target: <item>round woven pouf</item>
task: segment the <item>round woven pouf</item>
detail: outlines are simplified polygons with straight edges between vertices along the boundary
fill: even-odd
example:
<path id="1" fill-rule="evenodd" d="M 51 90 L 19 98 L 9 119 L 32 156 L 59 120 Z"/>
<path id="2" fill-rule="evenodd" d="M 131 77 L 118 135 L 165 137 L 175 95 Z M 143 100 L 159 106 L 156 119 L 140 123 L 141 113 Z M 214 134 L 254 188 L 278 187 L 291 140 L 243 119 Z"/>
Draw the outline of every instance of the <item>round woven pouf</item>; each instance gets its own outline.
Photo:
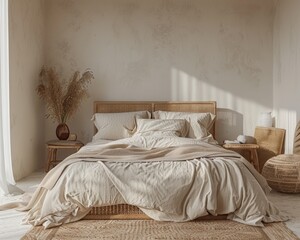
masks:
<path id="1" fill-rule="evenodd" d="M 283 154 L 271 158 L 266 162 L 262 170 L 262 174 L 266 179 L 268 183 L 271 188 L 281 192 L 290 193 L 300 193 L 300 155 L 290 154 Z"/>

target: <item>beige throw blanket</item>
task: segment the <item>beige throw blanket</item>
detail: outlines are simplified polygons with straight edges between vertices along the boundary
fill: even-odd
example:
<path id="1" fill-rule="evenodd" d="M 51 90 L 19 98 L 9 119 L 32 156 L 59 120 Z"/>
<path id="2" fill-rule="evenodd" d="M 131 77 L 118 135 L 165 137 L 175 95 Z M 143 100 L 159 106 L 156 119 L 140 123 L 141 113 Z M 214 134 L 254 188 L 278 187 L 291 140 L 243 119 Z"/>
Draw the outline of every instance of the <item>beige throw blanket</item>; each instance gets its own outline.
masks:
<path id="1" fill-rule="evenodd" d="M 42 224 L 47 228 L 78 220 L 86 215 L 93 206 L 101 206 L 125 203 L 138 206 L 144 213 L 154 219 L 164 221 L 188 221 L 209 214 L 229 214 L 228 218 L 244 223 L 261 226 L 262 222 L 281 221 L 285 219 L 266 197 L 265 193 L 269 188 L 265 180 L 249 163 L 236 153 L 206 143 L 166 147 L 168 148 L 143 149 L 127 144 L 121 144 L 117 143 L 100 146 L 87 146 L 65 160 L 49 172 L 40 185 L 28 205 L 20 210 L 29 210 L 24 222 L 36 225 Z"/>
<path id="2" fill-rule="evenodd" d="M 139 162 L 148 162 L 171 161 L 183 161 L 202 158 L 204 157 L 213 159 L 219 157 L 230 158 L 234 161 L 242 161 L 248 168 L 258 181 L 264 190 L 269 192 L 270 188 L 264 178 L 255 170 L 251 164 L 238 154 L 232 151 L 226 150 L 220 147 L 216 147 L 212 148 L 210 144 L 194 145 L 190 145 L 176 146 L 164 148 L 155 148 L 150 150 L 126 144 L 117 144 L 115 145 L 100 146 L 88 151 L 80 151 L 67 158 L 54 169 L 50 171 L 40 184 L 40 187 L 51 190 L 62 173 L 68 165 L 81 161 L 92 161 L 115 162 L 124 162 L 128 163 Z M 19 209 L 25 210 L 29 210 L 35 201 L 35 197 L 33 197 L 39 193 L 36 191 L 29 204 L 25 207 Z"/>

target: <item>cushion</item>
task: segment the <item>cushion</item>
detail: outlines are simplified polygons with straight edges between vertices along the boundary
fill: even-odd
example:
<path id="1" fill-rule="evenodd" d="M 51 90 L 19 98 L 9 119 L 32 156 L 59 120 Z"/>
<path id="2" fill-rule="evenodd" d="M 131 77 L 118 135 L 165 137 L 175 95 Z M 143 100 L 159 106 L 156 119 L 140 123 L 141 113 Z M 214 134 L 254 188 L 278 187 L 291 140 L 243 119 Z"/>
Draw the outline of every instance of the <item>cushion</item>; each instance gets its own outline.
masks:
<path id="1" fill-rule="evenodd" d="M 155 119 L 185 119 L 188 123 L 188 132 L 187 137 L 191 138 L 195 138 L 199 139 L 210 135 L 210 131 L 214 123 L 215 119 L 215 115 L 211 113 L 202 113 L 182 112 L 178 112 L 158 111 L 154 111 L 153 115 Z"/>
<path id="2" fill-rule="evenodd" d="M 136 130 L 134 134 L 135 135 L 161 135 L 163 134 L 167 136 L 174 136 L 185 137 L 187 134 L 188 129 L 187 128 L 186 124 L 186 120 L 182 119 L 162 119 L 164 120 L 158 119 L 136 119 Z"/>
<path id="3" fill-rule="evenodd" d="M 95 113 L 92 119 L 98 131 L 93 137 L 93 141 L 101 139 L 114 140 L 125 138 L 130 136 L 127 130 L 129 129 L 133 129 L 135 125 L 135 118 L 140 118 L 147 119 L 151 116 L 150 112 L 146 111 L 140 111 L 136 112 L 132 112 L 112 113 Z"/>
<path id="4" fill-rule="evenodd" d="M 265 164 L 262 170 L 262 174 L 266 179 L 271 188 L 281 192 L 290 193 L 300 193 L 300 155 L 292 154 L 283 154 L 270 158 Z"/>

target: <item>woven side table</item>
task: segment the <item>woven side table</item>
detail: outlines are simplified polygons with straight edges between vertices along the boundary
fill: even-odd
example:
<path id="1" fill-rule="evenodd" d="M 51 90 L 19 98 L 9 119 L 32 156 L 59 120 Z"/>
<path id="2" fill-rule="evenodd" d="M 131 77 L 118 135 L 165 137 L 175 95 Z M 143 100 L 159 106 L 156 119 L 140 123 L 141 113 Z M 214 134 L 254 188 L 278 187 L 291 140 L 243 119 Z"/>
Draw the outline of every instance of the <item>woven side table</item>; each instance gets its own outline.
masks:
<path id="1" fill-rule="evenodd" d="M 259 149 L 259 145 L 255 144 L 225 144 L 222 146 L 226 149 L 235 151 L 239 153 L 239 151 L 249 151 L 250 153 L 250 159 L 247 159 L 249 162 L 253 164 L 254 168 L 258 171 L 259 171 L 259 162 L 258 158 L 257 149 Z"/>
<path id="2" fill-rule="evenodd" d="M 45 171 L 48 172 L 53 165 L 54 167 L 57 163 L 61 162 L 56 158 L 58 148 L 59 149 L 73 149 L 76 151 L 77 151 L 84 145 L 83 143 L 79 141 L 57 140 L 51 140 L 53 141 L 48 141 L 46 144 L 48 154 L 47 159 L 47 163 Z"/>
<path id="3" fill-rule="evenodd" d="M 284 154 L 273 157 L 267 161 L 262 170 L 262 174 L 266 179 L 271 188 L 281 192 L 290 193 L 300 193 L 300 155 L 292 154 Z"/>

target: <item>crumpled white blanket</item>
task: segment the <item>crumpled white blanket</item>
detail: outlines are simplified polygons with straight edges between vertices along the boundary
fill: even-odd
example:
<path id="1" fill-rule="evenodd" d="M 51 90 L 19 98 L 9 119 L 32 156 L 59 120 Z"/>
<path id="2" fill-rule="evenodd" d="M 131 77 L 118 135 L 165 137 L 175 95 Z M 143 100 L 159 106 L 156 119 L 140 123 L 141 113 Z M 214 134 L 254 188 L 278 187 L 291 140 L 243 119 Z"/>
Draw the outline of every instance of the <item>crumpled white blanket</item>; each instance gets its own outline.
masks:
<path id="1" fill-rule="evenodd" d="M 95 143 L 89 144 L 57 166 L 49 172 L 35 193 L 31 201 L 23 210 L 29 210 L 23 222 L 35 225 L 43 225 L 48 228 L 60 225 L 64 223 L 76 221 L 84 217 L 92 207 L 126 203 L 137 206 L 146 214 L 153 219 L 163 221 L 189 221 L 210 214 L 214 215 L 227 214 L 229 219 L 252 225 L 263 226 L 262 222 L 285 221 L 286 217 L 281 215 L 279 211 L 267 198 L 265 192 L 269 190 L 266 182 L 248 162 L 235 153 L 214 145 L 193 139 L 175 137 L 165 138 L 156 138 L 150 137 L 136 137 L 125 139 L 100 146 Z M 189 156 L 186 161 L 181 156 Z M 167 149 L 161 146 L 172 147 Z M 167 152 L 169 159 L 165 158 Z M 146 158 L 151 155 L 151 159 Z"/>

